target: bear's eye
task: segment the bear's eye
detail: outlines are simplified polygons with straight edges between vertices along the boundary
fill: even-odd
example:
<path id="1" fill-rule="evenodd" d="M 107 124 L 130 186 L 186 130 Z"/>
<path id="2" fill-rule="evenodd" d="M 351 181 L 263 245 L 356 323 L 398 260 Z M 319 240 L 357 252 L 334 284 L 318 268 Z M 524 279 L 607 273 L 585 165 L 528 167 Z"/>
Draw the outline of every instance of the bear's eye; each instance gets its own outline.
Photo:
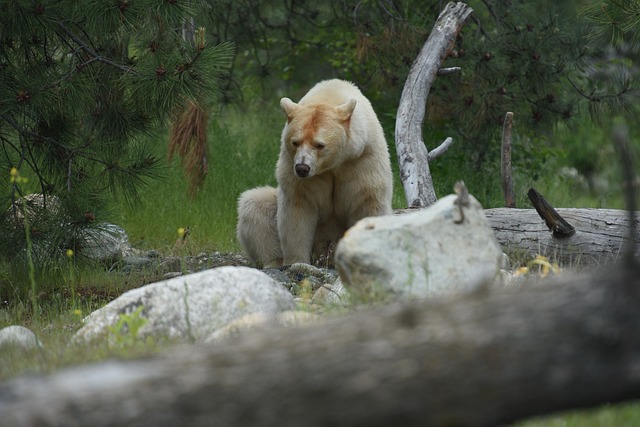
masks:
<path id="1" fill-rule="evenodd" d="M 315 147 L 317 148 L 315 149 L 321 150 L 325 148 L 325 144 L 321 143 L 316 143 Z"/>
<path id="2" fill-rule="evenodd" d="M 291 142 L 294 147 L 298 147 L 300 146 L 300 142 L 296 140 L 295 140 Z"/>

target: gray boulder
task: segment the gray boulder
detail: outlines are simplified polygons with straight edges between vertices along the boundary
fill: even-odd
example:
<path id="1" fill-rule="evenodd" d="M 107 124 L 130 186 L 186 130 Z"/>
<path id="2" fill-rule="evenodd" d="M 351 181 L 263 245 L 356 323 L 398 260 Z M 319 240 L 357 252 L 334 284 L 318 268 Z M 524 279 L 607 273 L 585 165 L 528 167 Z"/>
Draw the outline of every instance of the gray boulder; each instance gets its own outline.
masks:
<path id="1" fill-rule="evenodd" d="M 135 339 L 144 339 L 150 337 L 175 341 L 201 341 L 210 336 L 215 330 L 244 315 L 255 313 L 274 313 L 293 309 L 295 305 L 292 295 L 282 286 L 265 274 L 255 269 L 244 267 L 220 267 L 166 280 L 128 291 L 102 308 L 92 313 L 83 320 L 85 324 L 74 336 L 74 342 L 86 342 L 105 337 L 111 342 L 117 342 L 117 333 L 127 333 L 125 324 L 125 330 L 114 330 L 118 325 L 123 326 L 122 319 L 131 319 L 132 324 L 137 330 Z"/>
<path id="2" fill-rule="evenodd" d="M 26 327 L 15 325 L 11 325 L 0 330 L 0 348 L 12 347 L 27 350 L 31 350 L 40 347 L 40 343 L 35 333 Z"/>
<path id="3" fill-rule="evenodd" d="M 470 195 L 469 207 L 464 207 L 464 219 L 459 224 L 460 216 L 459 206 L 454 203 L 456 195 L 446 196 L 427 209 L 398 215 L 365 218 L 349 229 L 337 246 L 335 261 L 343 283 L 353 293 L 363 299 L 384 299 L 390 296 L 407 296 L 430 297 L 469 291 L 492 283 L 498 275 L 502 258 L 502 251 L 478 201 Z"/>
<path id="4" fill-rule="evenodd" d="M 108 263 L 114 262 L 122 260 L 126 257 L 132 257 L 134 254 L 134 249 L 132 248 L 125 230 L 116 225 L 108 223 L 103 223 L 94 228 L 88 229 L 84 232 L 82 237 L 84 241 L 82 249 L 83 255 L 93 260 Z"/>

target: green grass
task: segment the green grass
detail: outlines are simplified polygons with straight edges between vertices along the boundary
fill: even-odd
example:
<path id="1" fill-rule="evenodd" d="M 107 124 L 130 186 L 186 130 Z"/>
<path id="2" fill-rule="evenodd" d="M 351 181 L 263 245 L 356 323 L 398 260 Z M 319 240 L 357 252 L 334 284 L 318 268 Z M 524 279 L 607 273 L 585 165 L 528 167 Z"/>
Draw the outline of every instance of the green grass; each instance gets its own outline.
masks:
<path id="1" fill-rule="evenodd" d="M 542 417 L 518 423 L 513 427 L 634 427 L 640 425 L 640 403 L 636 402 L 613 405 L 604 405 L 594 409 L 569 412 L 558 415 Z"/>
<path id="2" fill-rule="evenodd" d="M 193 199 L 189 197 L 183 172 L 177 159 L 168 166 L 161 180 L 152 184 L 143 196 L 141 202 L 131 206 L 123 203 L 120 208 L 119 223 L 127 231 L 131 241 L 136 247 L 170 250 L 178 236 L 177 231 L 178 227 L 190 227 L 189 238 L 193 246 L 203 251 L 237 251 L 238 247 L 235 239 L 236 201 L 242 191 L 260 185 L 275 185 L 274 171 L 279 149 L 279 137 L 284 120 L 278 107 L 264 108 L 258 114 L 254 111 L 246 112 L 236 108 L 229 109 L 214 118 L 209 130 L 209 170 L 204 187 Z M 157 156 L 167 158 L 167 140 L 157 142 Z"/>

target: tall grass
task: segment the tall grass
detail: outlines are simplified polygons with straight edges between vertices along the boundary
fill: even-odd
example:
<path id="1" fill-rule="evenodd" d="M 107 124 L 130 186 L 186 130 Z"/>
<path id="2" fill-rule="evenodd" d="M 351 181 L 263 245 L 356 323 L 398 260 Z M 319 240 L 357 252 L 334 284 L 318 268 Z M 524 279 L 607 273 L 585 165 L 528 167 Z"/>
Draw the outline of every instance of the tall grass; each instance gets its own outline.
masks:
<path id="1" fill-rule="evenodd" d="M 260 107 L 248 111 L 238 108 L 229 108 L 213 117 L 209 130 L 209 171 L 204 186 L 195 198 L 190 198 L 179 162 L 167 166 L 163 178 L 146 191 L 140 203 L 133 206 L 122 203 L 120 210 L 120 224 L 127 231 L 134 246 L 141 248 L 170 249 L 178 237 L 176 230 L 180 227 L 188 227 L 190 231 L 189 238 L 193 246 L 202 251 L 237 251 L 238 247 L 235 238 L 236 204 L 239 194 L 246 189 L 261 185 L 275 185 L 274 171 L 279 149 L 279 138 L 284 119 L 278 105 Z M 166 158 L 166 141 L 158 141 L 156 155 Z"/>

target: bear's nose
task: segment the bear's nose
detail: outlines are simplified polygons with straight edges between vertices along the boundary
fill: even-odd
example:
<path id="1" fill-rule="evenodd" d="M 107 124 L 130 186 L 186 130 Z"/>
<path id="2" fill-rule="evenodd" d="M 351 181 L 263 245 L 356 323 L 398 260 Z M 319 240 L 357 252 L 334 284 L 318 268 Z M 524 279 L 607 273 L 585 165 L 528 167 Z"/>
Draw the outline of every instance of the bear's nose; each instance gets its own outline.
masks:
<path id="1" fill-rule="evenodd" d="M 296 174 L 300 177 L 307 177 L 310 171 L 310 167 L 308 165 L 304 164 L 297 164 L 295 167 Z"/>

